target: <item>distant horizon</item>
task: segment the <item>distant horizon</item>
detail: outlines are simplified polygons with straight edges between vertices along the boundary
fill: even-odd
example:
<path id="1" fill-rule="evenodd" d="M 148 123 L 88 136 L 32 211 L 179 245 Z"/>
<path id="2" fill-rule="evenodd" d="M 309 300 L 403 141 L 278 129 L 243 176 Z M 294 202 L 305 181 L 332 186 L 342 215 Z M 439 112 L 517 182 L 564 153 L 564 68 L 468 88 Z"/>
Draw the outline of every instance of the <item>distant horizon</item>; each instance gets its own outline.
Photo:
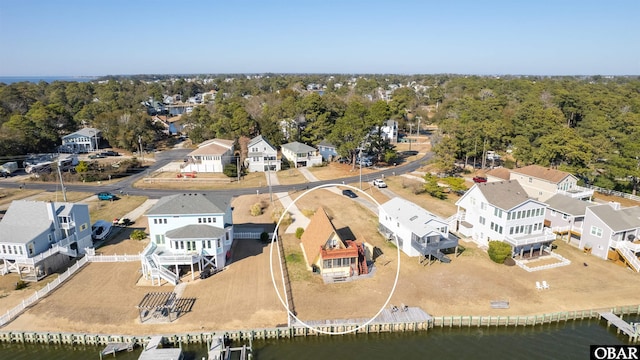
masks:
<path id="1" fill-rule="evenodd" d="M 4 76 L 130 76 L 141 74 L 394 74 L 402 75 L 447 74 L 486 76 L 578 76 L 632 76 L 640 73 L 640 48 L 637 37 L 640 32 L 640 0 L 619 0 L 610 5 L 596 0 L 541 0 L 534 2 L 456 0 L 451 2 L 423 0 L 381 0 L 357 1 L 327 0 L 320 2 L 285 0 L 225 2 L 205 2 L 177 6 L 170 0 L 93 2 L 82 0 L 0 2 L 0 70 Z"/>

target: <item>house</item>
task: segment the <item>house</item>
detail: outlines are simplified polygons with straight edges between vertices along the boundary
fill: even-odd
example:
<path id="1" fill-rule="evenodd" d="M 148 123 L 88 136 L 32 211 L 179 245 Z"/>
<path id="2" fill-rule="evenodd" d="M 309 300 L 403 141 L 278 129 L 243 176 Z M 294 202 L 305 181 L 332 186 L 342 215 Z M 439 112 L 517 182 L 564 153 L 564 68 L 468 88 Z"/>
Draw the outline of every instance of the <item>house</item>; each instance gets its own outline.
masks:
<path id="1" fill-rule="evenodd" d="M 474 184 L 456 203 L 458 220 L 458 230 L 462 235 L 470 237 L 480 246 L 487 247 L 490 240 L 498 240 L 506 242 L 512 246 L 513 254 L 523 256 L 527 251 L 531 256 L 534 251 L 549 247 L 556 237 L 549 229 L 544 228 L 545 213 L 547 208 L 546 204 L 528 197 L 526 192 L 518 181 L 509 181 L 478 183 Z"/>
<path id="2" fill-rule="evenodd" d="M 146 214 L 148 219 L 150 242 L 143 252 L 141 259 L 144 278 L 159 282 L 163 279 L 175 285 L 179 280 L 180 266 L 189 266 L 194 279 L 194 264 L 201 271 L 208 267 L 216 269 L 225 268 L 233 241 L 233 230 L 231 200 L 230 196 L 219 197 L 198 193 L 185 193 L 162 197 Z"/>
<path id="3" fill-rule="evenodd" d="M 509 169 L 502 167 L 495 167 L 485 172 L 485 177 L 486 175 L 487 182 L 500 181 L 510 180 L 511 173 L 510 173 Z"/>
<path id="4" fill-rule="evenodd" d="M 322 156 L 318 155 L 318 151 L 314 148 L 305 144 L 297 142 L 293 142 L 282 145 L 282 155 L 291 162 L 297 167 L 311 167 L 315 165 L 320 165 L 322 162 Z"/>
<path id="5" fill-rule="evenodd" d="M 100 130 L 93 128 L 84 128 L 62 137 L 62 148 L 69 149 L 67 152 L 85 153 L 99 150 L 99 145 L 101 141 L 102 133 Z"/>
<path id="6" fill-rule="evenodd" d="M 384 125 L 381 128 L 382 138 L 390 143 L 397 143 L 398 141 L 398 122 L 395 120 L 388 119 L 390 120 L 385 121 Z"/>
<path id="7" fill-rule="evenodd" d="M 188 154 L 184 162 L 181 166 L 181 172 L 223 173 L 224 166 L 235 160 L 234 151 L 235 140 L 217 139 L 211 139 L 200 144 L 197 149 Z"/>
<path id="8" fill-rule="evenodd" d="M 336 146 L 332 144 L 325 139 L 321 141 L 318 145 L 318 150 L 324 161 L 328 161 L 327 162 L 335 160 L 338 156 L 338 154 Z"/>
<path id="9" fill-rule="evenodd" d="M 627 208 L 621 208 L 618 202 L 587 207 L 584 220 L 585 228 L 578 247 L 592 254 L 603 259 L 620 260 L 636 271 L 640 271 L 640 261 L 638 257 L 640 253 L 640 207 L 636 206 Z"/>
<path id="10" fill-rule="evenodd" d="M 247 146 L 248 154 L 247 159 L 245 159 L 245 165 L 249 172 L 256 172 L 277 171 L 281 171 L 281 162 L 277 158 L 277 149 L 272 145 L 262 135 L 258 135 L 249 141 Z"/>
<path id="11" fill-rule="evenodd" d="M 343 280 L 358 275 L 365 275 L 369 273 L 365 253 L 365 248 L 363 243 L 356 243 L 353 239 L 349 240 L 343 239 L 332 223 L 324 209 L 320 207 L 311 218 L 309 224 L 305 230 L 301 238 L 301 246 L 309 269 L 312 269 L 322 275 L 323 278 L 329 282 Z"/>
<path id="12" fill-rule="evenodd" d="M 544 226 L 551 229 L 553 232 L 562 236 L 567 235 L 567 242 L 578 247 L 583 231 L 583 226 L 587 207 L 595 205 L 593 203 L 573 198 L 560 194 L 556 194 L 550 198 L 545 202 L 548 206 L 545 215 Z"/>
<path id="13" fill-rule="evenodd" d="M 415 204 L 398 196 L 381 205 L 379 213 L 379 230 L 384 236 L 395 244 L 406 254 L 411 257 L 434 257 L 444 262 L 450 262 L 450 259 L 441 251 L 454 248 L 457 254 L 458 239 L 454 236 L 449 234 L 449 227 L 446 221 Z"/>
<path id="14" fill-rule="evenodd" d="M 544 202 L 557 193 L 580 199 L 591 199 L 594 191 L 577 185 L 577 178 L 573 175 L 567 172 L 535 165 L 530 165 L 520 168 L 511 170 L 510 180 L 517 180 L 530 197 Z"/>
<path id="15" fill-rule="evenodd" d="M 10 272 L 19 273 L 22 279 L 36 281 L 53 272 L 67 265 L 69 259 L 85 253 L 85 249 L 93 247 L 92 234 L 88 205 L 63 202 L 52 202 L 21 200 L 17 200 L 12 202 L 0 223 L 0 274 L 4 275 Z"/>

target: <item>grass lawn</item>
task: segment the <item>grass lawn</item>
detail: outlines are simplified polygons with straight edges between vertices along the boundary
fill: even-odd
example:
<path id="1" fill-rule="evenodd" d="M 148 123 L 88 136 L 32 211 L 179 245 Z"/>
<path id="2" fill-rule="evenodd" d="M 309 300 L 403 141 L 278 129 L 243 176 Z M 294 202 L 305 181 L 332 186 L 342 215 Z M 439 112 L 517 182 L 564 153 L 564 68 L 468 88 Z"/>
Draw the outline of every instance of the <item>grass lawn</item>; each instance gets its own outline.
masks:
<path id="1" fill-rule="evenodd" d="M 295 168 L 290 168 L 292 169 L 282 170 L 277 173 L 278 180 L 281 185 L 286 185 L 306 183 L 308 182 L 306 178 Z"/>
<path id="2" fill-rule="evenodd" d="M 34 198 L 34 200 L 39 201 L 55 201 L 60 202 L 64 201 L 63 199 L 63 195 L 61 191 L 57 191 L 55 192 L 43 192 Z M 95 194 L 92 193 L 83 192 L 66 192 L 67 202 L 76 202 L 87 198 Z"/>
<path id="3" fill-rule="evenodd" d="M 12 201 L 22 199 L 28 197 L 33 196 L 44 191 L 42 190 L 34 190 L 36 189 L 28 190 L 24 190 L 9 188 L 0 188 L 0 205 L 10 204 Z"/>
<path id="4" fill-rule="evenodd" d="M 309 171 L 320 180 L 327 180 L 348 177 L 358 175 L 360 170 L 359 165 L 354 168 L 349 164 L 343 164 L 335 162 L 331 162 L 325 166 L 308 168 Z M 376 169 L 363 167 L 362 172 L 363 176 L 371 173 L 378 170 Z"/>
<path id="5" fill-rule="evenodd" d="M 119 218 L 133 210 L 142 204 L 148 198 L 143 196 L 124 196 L 114 201 L 96 201 L 89 204 L 90 217 L 93 222 L 100 219 L 111 221 L 115 218 Z"/>
<path id="6" fill-rule="evenodd" d="M 455 203 L 459 198 L 459 196 L 453 193 L 448 193 L 446 199 L 442 200 L 436 199 L 425 192 L 420 194 L 415 194 L 413 189 L 423 185 L 419 181 L 413 180 L 399 176 L 385 178 L 385 180 L 390 190 L 391 190 L 400 196 L 413 202 L 425 209 L 441 217 L 446 218 L 456 213 L 457 209 Z"/>

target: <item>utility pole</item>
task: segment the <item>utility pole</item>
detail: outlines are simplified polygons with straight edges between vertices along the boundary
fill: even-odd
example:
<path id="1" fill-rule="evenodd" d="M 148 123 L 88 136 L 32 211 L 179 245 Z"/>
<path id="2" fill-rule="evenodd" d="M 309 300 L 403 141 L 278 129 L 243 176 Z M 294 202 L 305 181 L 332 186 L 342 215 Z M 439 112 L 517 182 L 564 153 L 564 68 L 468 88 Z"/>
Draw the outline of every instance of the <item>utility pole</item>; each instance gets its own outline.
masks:
<path id="1" fill-rule="evenodd" d="M 60 167 L 60 162 L 58 162 L 57 170 L 60 180 L 63 197 L 64 202 L 67 202 L 66 191 L 65 187 L 64 186 L 61 172 Z"/>
<path id="2" fill-rule="evenodd" d="M 237 173 L 238 183 L 240 183 L 240 156 L 238 156 L 237 159 L 237 165 L 236 163 L 237 169 Z"/>
<path id="3" fill-rule="evenodd" d="M 142 164 L 144 163 L 144 159 L 142 151 L 141 138 L 141 137 L 142 136 L 138 135 L 139 148 Z"/>
<path id="4" fill-rule="evenodd" d="M 360 149 L 359 152 L 359 176 L 360 190 L 362 190 L 362 160 L 363 162 L 362 155 L 362 149 Z"/>
<path id="5" fill-rule="evenodd" d="M 417 142 L 419 142 L 420 130 L 420 126 L 421 116 L 417 116 L 418 121 L 417 136 Z"/>
<path id="6" fill-rule="evenodd" d="M 273 196 L 272 191 L 270 165 L 271 159 L 267 160 L 268 174 L 267 179 L 268 177 L 268 182 L 270 198 L 271 203 L 273 206 Z"/>

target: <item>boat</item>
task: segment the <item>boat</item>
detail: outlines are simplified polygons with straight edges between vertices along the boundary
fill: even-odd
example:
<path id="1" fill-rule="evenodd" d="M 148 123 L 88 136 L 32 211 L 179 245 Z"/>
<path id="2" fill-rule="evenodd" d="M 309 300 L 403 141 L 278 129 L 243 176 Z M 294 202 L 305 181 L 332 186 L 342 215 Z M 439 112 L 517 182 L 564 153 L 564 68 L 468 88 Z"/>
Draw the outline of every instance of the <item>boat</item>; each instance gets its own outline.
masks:
<path id="1" fill-rule="evenodd" d="M 95 241 L 100 241 L 105 239 L 109 234 L 111 230 L 112 226 L 112 224 L 104 220 L 97 220 L 92 226 L 92 239 Z"/>

